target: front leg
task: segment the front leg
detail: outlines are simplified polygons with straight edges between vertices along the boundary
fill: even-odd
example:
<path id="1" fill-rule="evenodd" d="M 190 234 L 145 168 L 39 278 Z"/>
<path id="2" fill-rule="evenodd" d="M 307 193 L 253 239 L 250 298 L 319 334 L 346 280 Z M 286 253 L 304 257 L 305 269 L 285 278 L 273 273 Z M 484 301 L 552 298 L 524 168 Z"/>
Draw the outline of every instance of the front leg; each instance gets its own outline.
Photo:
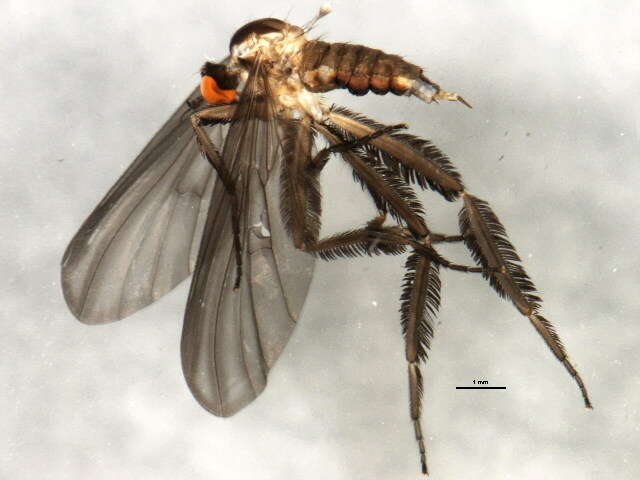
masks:
<path id="1" fill-rule="evenodd" d="M 202 126 L 202 122 L 211 125 L 226 122 L 230 120 L 232 113 L 229 115 L 229 109 L 227 105 L 220 107 L 211 107 L 195 113 L 191 116 L 191 121 L 198 143 L 203 154 L 216 171 L 220 180 L 223 184 L 231 202 L 231 215 L 233 235 L 233 240 L 237 271 L 234 289 L 239 288 L 242 274 L 242 248 L 240 238 L 240 208 L 235 186 L 235 182 L 222 160 L 221 156 Z M 224 115 L 221 114 L 223 110 Z"/>

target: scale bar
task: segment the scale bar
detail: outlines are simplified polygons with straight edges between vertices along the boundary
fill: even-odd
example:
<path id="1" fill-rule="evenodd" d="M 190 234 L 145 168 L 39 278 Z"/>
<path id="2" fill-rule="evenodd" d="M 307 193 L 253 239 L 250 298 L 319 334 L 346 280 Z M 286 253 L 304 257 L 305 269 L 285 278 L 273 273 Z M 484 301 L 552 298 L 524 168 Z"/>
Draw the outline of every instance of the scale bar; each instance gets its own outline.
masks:
<path id="1" fill-rule="evenodd" d="M 506 387 L 504 386 L 498 386 L 500 387 L 492 386 L 485 387 L 477 386 L 464 386 L 462 387 L 456 387 L 456 389 L 506 389 Z"/>

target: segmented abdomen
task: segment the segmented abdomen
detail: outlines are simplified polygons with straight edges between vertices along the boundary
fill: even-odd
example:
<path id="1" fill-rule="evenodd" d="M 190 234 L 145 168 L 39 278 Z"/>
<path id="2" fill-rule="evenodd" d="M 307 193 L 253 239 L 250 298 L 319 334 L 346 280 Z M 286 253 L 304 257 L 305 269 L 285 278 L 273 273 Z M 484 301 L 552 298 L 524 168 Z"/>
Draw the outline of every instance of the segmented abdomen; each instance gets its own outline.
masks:
<path id="1" fill-rule="evenodd" d="M 301 53 L 300 74 L 303 83 L 308 90 L 315 92 L 323 92 L 338 88 L 347 88 L 354 95 L 364 95 L 370 90 L 377 94 L 385 94 L 390 91 L 397 95 L 405 95 L 414 94 L 428 101 L 439 91 L 438 85 L 428 80 L 422 73 L 421 68 L 404 60 L 399 56 L 387 54 L 379 50 L 359 45 L 340 43 L 329 43 L 321 41 L 309 41 L 304 46 Z"/>

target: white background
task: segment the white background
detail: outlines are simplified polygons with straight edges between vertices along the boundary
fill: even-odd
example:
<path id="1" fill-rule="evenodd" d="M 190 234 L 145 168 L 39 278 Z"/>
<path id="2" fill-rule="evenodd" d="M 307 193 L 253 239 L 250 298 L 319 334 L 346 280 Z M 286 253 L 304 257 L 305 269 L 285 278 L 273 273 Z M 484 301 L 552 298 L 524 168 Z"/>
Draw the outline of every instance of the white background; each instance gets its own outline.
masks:
<path id="1" fill-rule="evenodd" d="M 252 19 L 273 15 L 303 25 L 318 9 L 316 1 L 153 2 L 3 1 L 0 34 L 0 273 L 0 477 L 10 479 L 419 479 L 416 447 L 408 416 L 406 372 L 398 311 L 403 258 L 379 258 L 319 264 L 298 329 L 270 377 L 269 387 L 255 403 L 230 419 L 218 419 L 200 408 L 183 382 L 179 359 L 179 337 L 188 281 L 151 307 L 119 323 L 91 328 L 76 321 L 65 305 L 59 285 L 59 263 L 66 244 L 105 192 L 198 80 L 198 68 L 206 58 L 222 59 L 234 30 Z M 426 105 L 415 99 L 331 93 L 327 98 L 387 123 L 409 122 L 414 133 L 431 139 L 453 158 L 471 192 L 489 201 L 505 225 L 545 301 L 544 312 L 554 324 L 590 390 L 595 410 L 584 410 L 577 387 L 525 319 L 476 276 L 443 272 L 443 306 L 425 378 L 425 424 L 432 479 L 631 479 L 640 476 L 638 251 L 640 92 L 639 1 L 427 1 L 334 2 L 334 12 L 313 31 L 329 41 L 350 41 L 404 55 L 447 89 L 463 94 L 474 106 L 472 111 L 458 104 Z M 360 225 L 376 213 L 340 161 L 333 161 L 323 174 L 326 233 Z M 455 233 L 460 202 L 451 206 L 434 193 L 422 195 L 433 230 Z M 456 391 L 476 378 L 507 387 L 506 391 Z M 461 246 L 442 251 L 458 261 L 471 262 Z"/>

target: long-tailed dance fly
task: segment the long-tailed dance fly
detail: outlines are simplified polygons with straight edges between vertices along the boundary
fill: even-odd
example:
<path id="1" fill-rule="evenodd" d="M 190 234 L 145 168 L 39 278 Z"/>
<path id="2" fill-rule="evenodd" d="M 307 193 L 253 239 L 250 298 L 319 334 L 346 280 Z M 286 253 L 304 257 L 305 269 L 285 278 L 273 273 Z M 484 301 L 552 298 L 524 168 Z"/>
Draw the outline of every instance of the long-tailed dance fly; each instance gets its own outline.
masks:
<path id="1" fill-rule="evenodd" d="M 427 473 L 425 443 L 420 422 L 423 385 L 420 364 L 426 360 L 440 301 L 440 268 L 481 274 L 502 297 L 507 297 L 530 322 L 577 383 L 586 406 L 591 407 L 587 391 L 550 322 L 539 313 L 541 302 L 499 220 L 486 202 L 468 193 L 451 160 L 429 141 L 402 132 L 406 125 L 387 126 L 341 107 L 326 105 L 321 94 L 342 87 L 357 95 L 390 93 L 416 97 L 428 103 L 450 99 L 469 106 L 460 95 L 449 93 L 428 78 L 420 67 L 380 50 L 350 43 L 332 43 L 306 38 L 314 22 L 327 12 L 323 10 L 304 28 L 271 17 L 244 24 L 230 39 L 230 55 L 220 63 L 205 62 L 201 70 L 201 83 L 166 122 L 94 210 L 67 247 L 62 264 L 62 285 L 69 308 L 82 323 L 97 324 L 123 319 L 160 298 L 193 273 L 181 341 L 182 366 L 188 386 L 200 404 L 216 416 L 231 416 L 253 401 L 265 388 L 267 375 L 282 352 L 296 324 L 313 272 L 315 257 L 330 261 L 341 257 L 408 254 L 400 304 L 400 318 L 404 339 L 409 385 L 409 408 L 423 472 Z M 320 239 L 321 213 L 320 173 L 334 157 L 347 164 L 380 213 L 363 226 Z M 462 200 L 457 234 L 434 233 L 427 225 L 415 188 L 436 190 L 446 201 Z M 435 248 L 440 242 L 464 242 L 478 266 L 470 267 L 448 261 Z M 318 138 L 326 141 L 324 148 L 315 147 Z"/>

